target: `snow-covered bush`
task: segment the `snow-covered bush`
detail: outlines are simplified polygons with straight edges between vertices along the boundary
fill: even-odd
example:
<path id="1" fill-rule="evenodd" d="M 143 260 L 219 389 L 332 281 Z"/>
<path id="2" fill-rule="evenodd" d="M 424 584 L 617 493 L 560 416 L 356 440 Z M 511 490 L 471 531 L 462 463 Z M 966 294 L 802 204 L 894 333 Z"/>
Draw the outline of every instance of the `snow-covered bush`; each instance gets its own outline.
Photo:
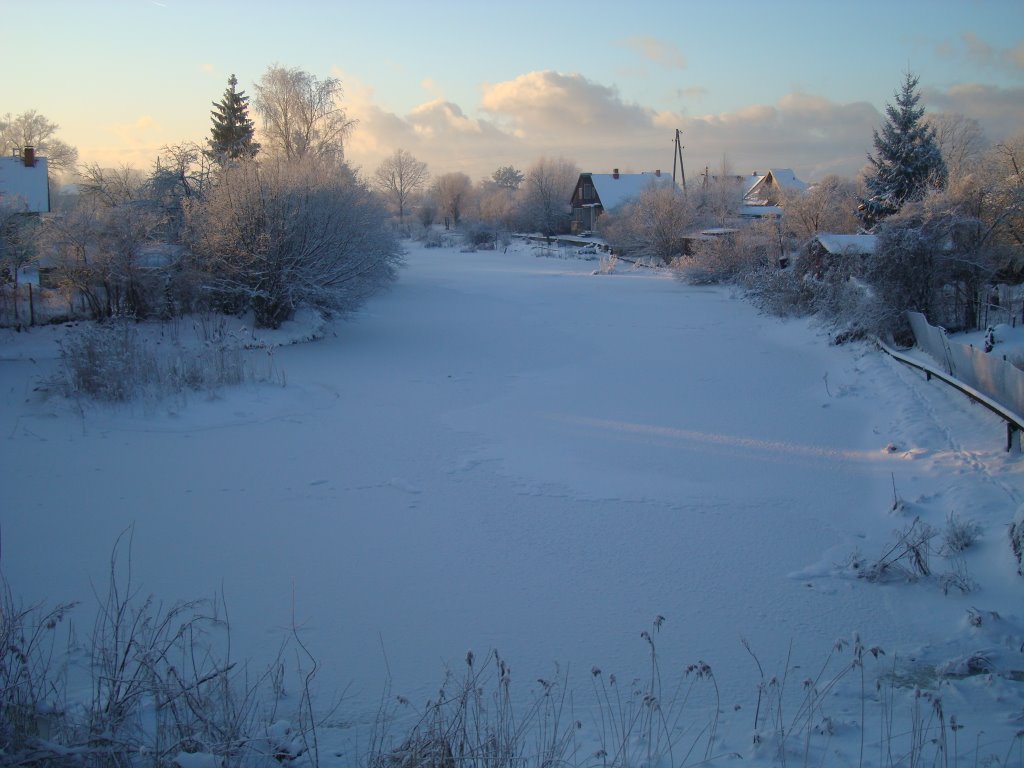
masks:
<path id="1" fill-rule="evenodd" d="M 1018 573 L 1024 576 L 1024 506 L 1021 506 L 1017 511 L 1014 519 L 1009 528 L 1009 534 L 1011 549 L 1018 563 Z"/>
<path id="2" fill-rule="evenodd" d="M 126 316 L 120 315 L 101 323 L 84 323 L 72 331 L 60 345 L 62 366 L 58 374 L 57 387 L 67 397 L 82 396 L 99 401 L 123 402 L 140 398 L 160 399 L 190 391 L 213 391 L 221 387 L 237 385 L 247 381 L 269 380 L 273 374 L 272 368 L 260 374 L 256 371 L 238 340 L 225 336 L 219 336 L 190 347 L 170 339 L 156 346 L 140 331 L 147 327 Z"/>
<path id="3" fill-rule="evenodd" d="M 811 284 L 804 280 L 792 269 L 780 269 L 770 266 L 753 270 L 744 276 L 743 285 L 748 295 L 759 308 L 771 314 L 781 317 L 801 316 L 806 314 L 813 308 L 814 294 Z"/>
<path id="4" fill-rule="evenodd" d="M 204 201 L 196 201 L 188 210 L 190 238 L 198 271 L 205 276 L 205 287 L 210 294 L 234 308 L 252 309 L 258 326 L 276 328 L 304 304 L 344 314 L 357 308 L 367 297 L 395 279 L 402 254 L 396 237 L 387 224 L 387 213 L 377 198 L 347 166 L 308 161 L 281 162 L 244 162 L 225 168 Z"/>
<path id="5" fill-rule="evenodd" d="M 156 383 L 158 366 L 154 349 L 141 341 L 135 319 L 119 314 L 104 323 L 87 323 L 79 326 L 60 343 L 62 365 L 61 388 L 66 396 L 82 395 L 101 401 L 126 401 L 134 398 L 141 392 Z"/>
<path id="6" fill-rule="evenodd" d="M 59 738 L 63 702 L 58 693 L 64 686 L 63 666 L 58 659 L 60 648 L 56 641 L 57 630 L 74 604 L 62 604 L 50 609 L 37 606 L 24 606 L 16 600 L 8 584 L 0 574 L 0 761 L 18 766 L 22 757 L 32 754 L 37 741 Z"/>
<path id="7" fill-rule="evenodd" d="M 81 677 L 69 686 L 66 661 L 73 649 L 62 647 L 55 635 L 76 606 L 64 603 L 51 609 L 21 606 L 0 574 L 0 764 L 16 766 L 44 765 L 53 768 L 88 766 L 131 766 L 144 764 L 188 768 L 211 766 L 274 764 L 268 760 L 290 761 L 309 750 L 313 726 L 302 711 L 286 722 L 277 711 L 280 703 L 266 699 L 266 691 L 272 691 L 270 671 L 257 675 L 231 660 L 226 607 L 201 601 L 179 601 L 168 606 L 142 594 L 132 580 L 129 552 L 119 551 L 126 538 L 130 549 L 130 529 L 119 540 L 112 554 L 106 593 L 97 593 L 97 617 L 91 633 L 79 638 L 85 653 Z"/>
<path id="8" fill-rule="evenodd" d="M 876 559 L 870 560 L 856 554 L 849 559 L 849 566 L 856 576 L 870 582 L 915 581 L 922 577 L 929 577 L 932 573 L 930 558 L 932 551 L 932 541 L 938 534 L 936 530 L 916 517 L 913 522 L 901 531 L 896 532 L 896 540 Z"/>
<path id="9" fill-rule="evenodd" d="M 429 702 L 409 730 L 393 735 L 389 729 L 399 711 L 411 707 L 410 702 L 401 697 L 379 714 L 366 762 L 369 768 L 454 768 L 471 765 L 536 767 L 566 765 L 571 753 L 574 724 L 567 722 L 565 677 L 537 681 L 541 688 L 534 695 L 533 702 L 524 708 L 518 706 L 512 692 L 511 669 L 495 650 L 480 660 L 470 650 L 466 657 L 464 673 L 460 676 L 449 673 L 436 698 Z"/>
<path id="10" fill-rule="evenodd" d="M 464 227 L 462 232 L 463 250 L 475 251 L 478 250 L 495 250 L 497 239 L 494 229 L 483 224 L 474 222 Z"/>
<path id="11" fill-rule="evenodd" d="M 692 257 L 677 260 L 673 266 L 678 266 L 682 280 L 695 284 L 736 283 L 741 285 L 753 275 L 761 274 L 767 269 L 779 269 L 782 243 L 775 222 L 767 221 L 752 224 L 698 241 L 693 247 Z"/>
<path id="12" fill-rule="evenodd" d="M 950 512 L 947 518 L 946 526 L 942 533 L 942 539 L 940 550 L 944 555 L 955 555 L 968 549 L 976 542 L 981 532 L 980 526 L 972 520 L 965 520 L 954 512 Z"/>

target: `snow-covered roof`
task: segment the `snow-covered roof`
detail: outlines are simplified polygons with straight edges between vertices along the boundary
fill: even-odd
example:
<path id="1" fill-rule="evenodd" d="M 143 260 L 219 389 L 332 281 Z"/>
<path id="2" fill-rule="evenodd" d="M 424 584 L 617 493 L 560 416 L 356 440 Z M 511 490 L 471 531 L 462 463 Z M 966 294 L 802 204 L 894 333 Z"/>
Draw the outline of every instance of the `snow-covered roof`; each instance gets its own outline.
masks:
<path id="1" fill-rule="evenodd" d="M 777 185 L 782 189 L 798 191 L 805 191 L 809 185 L 797 178 L 792 170 L 787 168 L 771 168 L 769 174 Z"/>
<path id="2" fill-rule="evenodd" d="M 773 187 L 781 190 L 802 192 L 809 188 L 807 184 L 797 178 L 791 169 L 783 168 L 771 168 L 768 173 L 760 177 L 751 185 L 745 189 L 744 199 L 749 203 L 755 203 L 767 200 L 769 196 L 768 190 Z M 748 178 L 753 179 L 754 175 Z"/>
<path id="3" fill-rule="evenodd" d="M 782 217 L 783 210 L 780 206 L 768 205 L 744 205 L 740 207 L 739 216 L 746 218 L 761 218 Z"/>
<path id="4" fill-rule="evenodd" d="M 743 178 L 742 183 L 743 196 L 745 197 L 752 191 L 755 186 L 765 178 L 765 176 L 755 172 Z"/>
<path id="5" fill-rule="evenodd" d="M 644 190 L 653 185 L 671 188 L 672 184 L 671 176 L 664 174 L 659 175 L 655 172 L 645 172 L 633 174 L 589 174 L 602 206 L 606 211 L 611 210 L 633 199 L 637 199 Z"/>
<path id="6" fill-rule="evenodd" d="M 874 254 L 877 240 L 876 235 L 866 234 L 843 234 L 819 233 L 814 239 L 829 253 L 833 255 L 863 255 Z"/>
<path id="7" fill-rule="evenodd" d="M 48 166 L 46 158 L 37 156 L 33 166 L 26 166 L 21 157 L 0 157 L 0 204 L 12 206 L 25 212 L 44 213 L 50 211 L 48 187 Z"/>

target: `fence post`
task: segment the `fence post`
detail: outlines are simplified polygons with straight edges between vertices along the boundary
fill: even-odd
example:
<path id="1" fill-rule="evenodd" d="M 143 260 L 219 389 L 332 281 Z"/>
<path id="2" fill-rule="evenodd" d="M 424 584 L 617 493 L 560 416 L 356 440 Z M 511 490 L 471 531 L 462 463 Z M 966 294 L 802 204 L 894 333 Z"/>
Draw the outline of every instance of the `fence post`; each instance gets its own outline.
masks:
<path id="1" fill-rule="evenodd" d="M 34 326 L 34 299 L 33 288 L 32 283 L 28 283 L 29 297 L 30 323 L 29 321 L 29 326 Z"/>
<path id="2" fill-rule="evenodd" d="M 1006 444 L 1006 452 L 1010 452 L 1015 447 L 1019 453 L 1021 449 L 1021 442 L 1020 429 L 1015 425 L 1007 421 L 1006 427 L 1007 431 Z"/>

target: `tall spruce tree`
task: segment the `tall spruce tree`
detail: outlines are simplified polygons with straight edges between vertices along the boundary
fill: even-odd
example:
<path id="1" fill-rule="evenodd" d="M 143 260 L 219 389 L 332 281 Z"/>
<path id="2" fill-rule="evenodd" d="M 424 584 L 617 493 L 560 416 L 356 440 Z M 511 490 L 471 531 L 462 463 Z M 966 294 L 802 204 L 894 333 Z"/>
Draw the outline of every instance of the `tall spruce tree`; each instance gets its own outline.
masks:
<path id="1" fill-rule="evenodd" d="M 924 108 L 918 106 L 920 96 L 917 90 L 919 77 L 908 73 L 901 89 L 895 93 L 895 104 L 886 104 L 887 120 L 880 131 L 873 131 L 873 142 L 877 154 L 867 156 L 873 170 L 864 179 L 870 195 L 861 201 L 858 214 L 865 225 L 870 226 L 900 210 L 906 202 L 921 199 L 929 187 L 943 188 L 947 179 L 947 169 L 933 128 L 923 120 Z"/>
<path id="2" fill-rule="evenodd" d="M 260 147 L 254 140 L 254 124 L 248 115 L 248 98 L 243 91 L 236 91 L 237 79 L 233 73 L 228 80 L 228 86 L 221 101 L 212 103 L 211 120 L 212 124 L 209 153 L 215 160 L 226 159 L 250 158 L 256 155 Z"/>

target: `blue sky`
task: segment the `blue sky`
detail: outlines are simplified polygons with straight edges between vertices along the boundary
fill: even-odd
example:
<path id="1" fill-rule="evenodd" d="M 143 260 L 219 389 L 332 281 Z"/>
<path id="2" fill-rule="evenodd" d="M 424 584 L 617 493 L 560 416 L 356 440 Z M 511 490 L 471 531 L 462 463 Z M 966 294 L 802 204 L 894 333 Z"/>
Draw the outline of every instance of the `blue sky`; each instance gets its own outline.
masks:
<path id="1" fill-rule="evenodd" d="M 399 146 L 427 162 L 434 174 L 460 170 L 480 179 L 502 164 L 526 167 L 539 156 L 563 156 L 592 171 L 670 169 L 674 128 L 683 128 L 687 174 L 726 163 L 738 172 L 788 166 L 810 181 L 832 171 L 855 174 L 871 147 L 871 131 L 908 68 L 918 74 L 929 111 L 956 111 L 977 118 L 995 141 L 1024 130 L 1024 4 L 1018 0 L 790 2 L 604 2 L 583 3 L 383 0 L 327 2 L 139 0 L 21 2 L 0 0 L 5 31 L 0 64 L 7 74 L 0 98 L 0 114 L 34 108 L 61 125 L 60 137 L 79 148 L 82 161 L 148 167 L 163 144 L 206 139 L 211 102 L 219 98 L 233 72 L 247 93 L 268 65 L 276 63 L 343 79 L 346 109 L 360 121 L 350 140 L 349 160 L 368 171 Z"/>

